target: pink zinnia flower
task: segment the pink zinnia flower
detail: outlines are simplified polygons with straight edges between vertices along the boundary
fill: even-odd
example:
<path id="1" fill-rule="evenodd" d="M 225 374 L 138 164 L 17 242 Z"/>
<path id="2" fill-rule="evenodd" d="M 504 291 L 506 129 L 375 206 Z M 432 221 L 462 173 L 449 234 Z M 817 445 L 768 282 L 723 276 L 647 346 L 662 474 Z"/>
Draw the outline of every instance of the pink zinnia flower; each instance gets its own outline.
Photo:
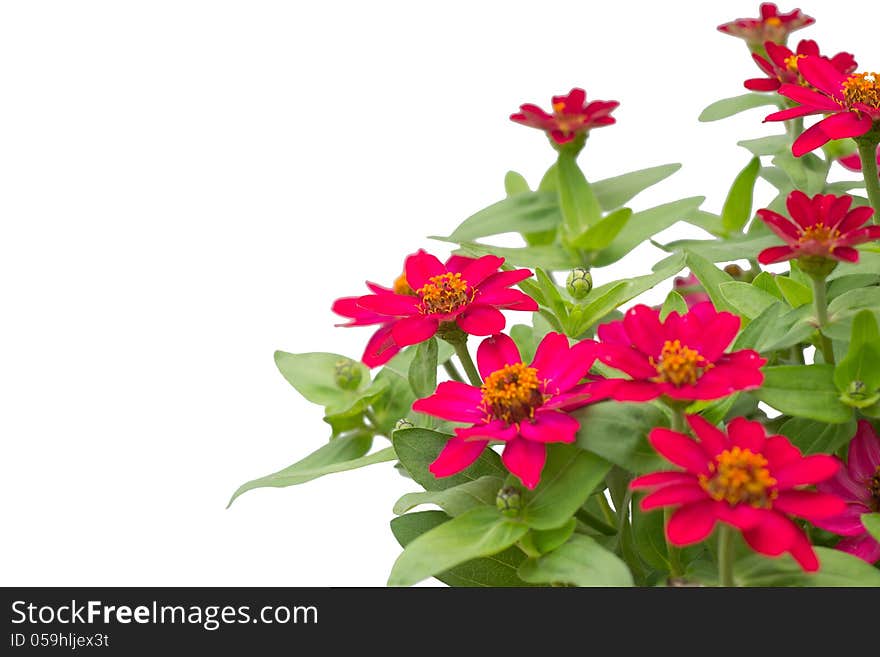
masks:
<path id="1" fill-rule="evenodd" d="M 845 195 L 841 196 L 816 194 L 812 199 L 802 192 L 795 189 L 787 198 L 787 208 L 793 220 L 788 219 L 769 209 L 758 210 L 757 214 L 786 245 L 766 248 L 758 256 L 758 261 L 765 265 L 797 258 L 812 259 L 818 258 L 857 263 L 860 254 L 853 246 L 880 238 L 880 226 L 862 226 L 870 220 L 874 212 L 870 206 L 862 206 L 851 209 L 852 197 Z"/>
<path id="2" fill-rule="evenodd" d="M 685 316 L 673 311 L 661 322 L 658 310 L 641 305 L 631 308 L 622 320 L 600 325 L 598 331 L 601 342 L 597 348 L 597 358 L 604 363 L 629 375 L 631 380 L 609 379 L 597 384 L 614 399 L 620 401 L 646 401 L 662 396 L 680 400 L 708 400 L 720 398 L 738 391 L 759 388 L 764 379 L 760 369 L 766 362 L 757 352 L 750 350 L 726 352 L 740 328 L 741 318 L 728 312 L 717 312 L 711 301 L 695 305 Z"/>
<path id="3" fill-rule="evenodd" d="M 760 8 L 760 18 L 741 18 L 718 26 L 718 31 L 746 40 L 750 47 L 757 47 L 766 42 L 784 43 L 790 33 L 814 23 L 815 19 L 802 13 L 799 8 L 787 13 L 779 13 L 777 5 L 773 3 L 761 3 Z"/>
<path id="4" fill-rule="evenodd" d="M 798 62 L 799 73 L 813 89 L 797 84 L 782 84 L 778 92 L 800 105 L 770 114 L 764 121 L 781 121 L 809 115 L 823 114 L 827 116 L 803 132 L 792 145 L 792 153 L 799 157 L 822 146 L 830 140 L 859 137 L 871 130 L 875 122 L 880 121 L 880 77 L 874 73 L 843 73 L 823 57 L 807 56 Z"/>
<path id="5" fill-rule="evenodd" d="M 497 333 L 505 327 L 505 319 L 500 310 L 538 311 L 538 304 L 527 295 L 510 287 L 532 275 L 528 269 L 498 271 L 505 259 L 489 255 L 475 259 L 453 256 L 445 264 L 421 249 L 406 258 L 403 275 L 391 290 L 368 282 L 373 294 L 359 297 L 349 297 L 337 300 L 333 307 L 334 312 L 352 319 L 346 326 L 374 324 L 382 324 L 369 342 L 362 361 L 371 368 L 386 363 L 402 348 L 428 339 L 433 336 L 441 325 L 453 324 L 468 334 L 483 336 Z"/>
<path id="6" fill-rule="evenodd" d="M 689 309 L 700 303 L 710 301 L 710 298 L 695 275 L 691 273 L 684 277 L 676 277 L 673 282 L 673 286 L 674 290 L 681 294 Z"/>
<path id="7" fill-rule="evenodd" d="M 852 171 L 862 171 L 862 164 L 860 156 L 857 152 L 847 156 L 841 157 L 837 160 L 842 166 Z M 878 147 L 876 159 L 878 165 L 878 169 L 880 169 L 880 147 Z"/>
<path id="8" fill-rule="evenodd" d="M 577 135 L 586 134 L 593 128 L 614 124 L 616 120 L 609 115 L 620 104 L 616 101 L 598 101 L 586 102 L 586 92 L 579 88 L 574 88 L 566 96 L 552 96 L 553 114 L 549 114 L 534 104 L 522 104 L 519 113 L 512 114 L 510 118 L 515 122 L 545 131 L 556 144 L 562 145 L 572 141 Z"/>
<path id="9" fill-rule="evenodd" d="M 778 90 L 782 84 L 807 84 L 799 73 L 798 61 L 808 56 L 821 57 L 829 62 L 832 66 L 843 74 L 853 73 L 858 65 L 850 53 L 842 52 L 829 59 L 821 55 L 818 45 L 812 40 L 801 40 L 794 52 L 785 46 L 768 41 L 764 44 L 767 55 L 767 59 L 756 52 L 752 54 L 753 58 L 759 67 L 766 73 L 768 77 L 748 79 L 743 83 L 746 88 L 755 91 L 766 92 Z"/>
<path id="10" fill-rule="evenodd" d="M 880 560 L 880 543 L 867 532 L 861 521 L 861 515 L 880 511 L 880 438 L 868 421 L 860 420 L 857 431 L 848 448 L 847 463 L 830 479 L 817 485 L 819 491 L 840 496 L 846 503 L 846 509 L 839 515 L 824 518 L 814 523 L 819 527 L 846 537 L 835 547 L 843 551 L 854 555 L 872 564 Z"/>
<path id="11" fill-rule="evenodd" d="M 696 543 L 708 537 L 718 520 L 739 529 L 748 545 L 758 552 L 772 557 L 789 551 L 805 571 L 817 571 L 819 563 L 806 535 L 788 516 L 797 516 L 813 522 L 839 514 L 845 507 L 843 500 L 832 494 L 803 490 L 802 487 L 824 481 L 838 471 L 839 464 L 832 456 L 821 454 L 805 456 L 782 435 L 767 436 L 762 424 L 737 417 L 727 426 L 727 434 L 697 415 L 686 418 L 697 437 L 696 441 L 683 434 L 663 428 L 654 428 L 649 435 L 650 443 L 663 457 L 685 470 L 657 472 L 637 478 L 631 482 L 631 489 L 653 489 L 640 503 L 643 510 L 672 506 L 676 507 L 665 530 L 670 543 L 680 546 Z"/>
<path id="12" fill-rule="evenodd" d="M 434 395 L 415 401 L 413 410 L 451 421 L 469 423 L 469 428 L 455 428 L 455 434 L 429 468 L 436 477 L 450 476 L 468 467 L 492 441 L 504 442 L 503 463 L 529 489 L 537 487 L 546 458 L 546 443 L 573 443 L 580 423 L 566 412 L 596 400 L 590 394 L 590 384 L 579 385 L 594 361 L 595 343 L 588 340 L 569 346 L 568 338 L 558 333 L 549 333 L 542 340 L 530 365 L 524 363 L 513 340 L 502 333 L 488 338 L 478 347 L 477 364 L 484 382 L 481 388 L 453 381 L 441 382 Z"/>

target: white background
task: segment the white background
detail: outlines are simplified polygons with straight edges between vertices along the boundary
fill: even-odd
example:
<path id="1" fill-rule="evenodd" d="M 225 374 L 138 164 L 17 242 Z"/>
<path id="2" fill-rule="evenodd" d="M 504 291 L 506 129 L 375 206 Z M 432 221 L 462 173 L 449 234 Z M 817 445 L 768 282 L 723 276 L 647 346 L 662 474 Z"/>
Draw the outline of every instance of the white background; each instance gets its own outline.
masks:
<path id="1" fill-rule="evenodd" d="M 593 180 L 665 162 L 684 162 L 683 171 L 634 202 L 637 209 L 690 195 L 707 195 L 705 209 L 719 210 L 731 178 L 749 159 L 734 142 L 778 130 L 761 124 L 762 108 L 716 124 L 697 124 L 700 109 L 715 99 L 744 93 L 741 82 L 757 73 L 742 42 L 714 31 L 722 21 L 757 14 L 754 2 L 410 2 L 120 1 L 101 2 L 4 2 L 0 7 L 0 258 L 2 317 L 0 321 L 0 523 L 0 583 L 7 585 L 382 585 L 399 550 L 387 526 L 395 498 L 414 487 L 386 464 L 288 489 L 254 490 L 224 511 L 230 493 L 242 482 L 287 466 L 322 444 L 328 434 L 319 409 L 301 400 L 275 370 L 272 351 L 333 351 L 359 356 L 369 330 L 334 329 L 330 303 L 338 296 L 360 293 L 365 278 L 389 283 L 399 272 L 403 256 L 421 246 L 445 253 L 425 235 L 449 233 L 468 214 L 501 198 L 504 171 L 515 168 L 535 183 L 554 156 L 541 133 L 515 125 L 506 118 L 523 101 L 548 106 L 550 95 L 583 85 L 591 98 L 620 100 L 616 126 L 595 131 L 580 162 Z M 879 68 L 876 3 L 811 0 L 805 8 L 819 23 L 795 35 L 816 38 L 825 51 L 852 50 L 863 68 Z M 613 276 L 646 273 L 661 254 L 644 245 L 616 269 L 594 272 L 599 285 Z M 679 225 L 664 236 L 697 234 Z"/>

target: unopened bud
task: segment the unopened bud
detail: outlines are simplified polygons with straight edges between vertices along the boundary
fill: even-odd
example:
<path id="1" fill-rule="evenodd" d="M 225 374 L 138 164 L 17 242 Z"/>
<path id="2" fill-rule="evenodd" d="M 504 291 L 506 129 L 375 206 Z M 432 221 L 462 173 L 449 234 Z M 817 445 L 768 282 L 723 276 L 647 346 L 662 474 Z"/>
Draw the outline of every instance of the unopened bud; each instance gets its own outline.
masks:
<path id="1" fill-rule="evenodd" d="M 338 386 L 345 390 L 356 390 L 362 381 L 362 371 L 358 363 L 350 359 L 345 358 L 338 361 L 335 366 L 335 381 Z"/>
<path id="2" fill-rule="evenodd" d="M 855 380 L 850 383 L 847 392 L 848 396 L 854 399 L 863 399 L 866 394 L 866 386 L 864 382 L 859 380 Z"/>
<path id="3" fill-rule="evenodd" d="M 510 486 L 500 489 L 496 497 L 496 506 L 502 514 L 507 517 L 514 517 L 518 516 L 521 508 L 521 496 L 519 490 L 514 487 Z"/>
<path id="4" fill-rule="evenodd" d="M 584 268 L 575 268 L 569 274 L 566 281 L 566 286 L 567 290 L 572 297 L 576 299 L 583 299 L 589 294 L 592 289 L 593 283 L 592 277 L 590 271 Z"/>
<path id="5" fill-rule="evenodd" d="M 406 418 L 401 418 L 395 423 L 394 430 L 398 430 L 405 429 L 414 428 L 414 424 Z"/>

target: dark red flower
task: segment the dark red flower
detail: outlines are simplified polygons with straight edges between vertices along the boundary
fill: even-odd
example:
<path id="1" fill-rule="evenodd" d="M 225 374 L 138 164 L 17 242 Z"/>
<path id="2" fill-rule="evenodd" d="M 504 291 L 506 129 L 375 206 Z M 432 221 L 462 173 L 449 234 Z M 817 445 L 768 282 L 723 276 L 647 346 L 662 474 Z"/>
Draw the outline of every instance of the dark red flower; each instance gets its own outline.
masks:
<path id="1" fill-rule="evenodd" d="M 797 516 L 813 522 L 839 514 L 845 509 L 845 502 L 836 495 L 806 490 L 802 487 L 825 481 L 838 471 L 839 463 L 833 456 L 818 454 L 804 457 L 783 435 L 767 436 L 762 424 L 742 418 L 731 420 L 726 434 L 700 416 L 688 416 L 687 420 L 697 437 L 696 441 L 686 435 L 663 428 L 654 428 L 649 435 L 649 442 L 663 457 L 685 470 L 656 472 L 631 481 L 631 488 L 653 490 L 640 502 L 643 511 L 668 506 L 676 507 L 665 530 L 670 543 L 680 546 L 696 543 L 708 537 L 718 520 L 739 529 L 748 545 L 757 552 L 771 556 L 789 552 L 805 571 L 817 571 L 819 563 L 806 535 L 788 516 Z"/>
<path id="2" fill-rule="evenodd" d="M 821 55 L 818 45 L 812 40 L 801 40 L 795 52 L 783 45 L 768 41 L 764 44 L 767 55 L 767 59 L 756 52 L 752 54 L 753 58 L 762 71 L 769 77 L 748 79 L 743 83 L 746 88 L 755 91 L 766 92 L 778 90 L 782 84 L 793 84 L 808 85 L 799 72 L 798 62 L 807 56 L 822 57 L 843 74 L 847 75 L 855 71 L 858 65 L 850 53 L 842 52 L 829 59 Z"/>
<path id="3" fill-rule="evenodd" d="M 868 533 L 861 521 L 861 515 L 880 511 L 880 438 L 869 422 L 860 420 L 856 433 L 849 445 L 846 465 L 840 468 L 835 475 L 817 486 L 818 491 L 840 496 L 847 504 L 842 514 L 817 520 L 815 524 L 822 528 L 846 537 L 836 545 L 837 549 L 850 553 L 870 563 L 880 561 L 880 543 Z"/>
<path id="4" fill-rule="evenodd" d="M 873 73 L 843 73 L 823 57 L 807 56 L 798 62 L 799 73 L 811 88 L 797 84 L 781 84 L 779 93 L 800 104 L 767 116 L 764 121 L 781 121 L 809 115 L 823 114 L 827 116 L 803 132 L 792 145 L 792 153 L 799 157 L 823 145 L 833 139 L 860 137 L 869 131 L 876 122 L 880 121 L 880 77 Z"/>
<path id="5" fill-rule="evenodd" d="M 750 47 L 759 47 L 767 41 L 783 44 L 790 33 L 814 23 L 815 19 L 804 14 L 798 8 L 788 13 L 779 13 L 777 5 L 773 3 L 761 3 L 760 8 L 760 18 L 742 18 L 720 25 L 717 29 L 722 32 L 745 40 Z"/>
<path id="6" fill-rule="evenodd" d="M 788 219 L 769 209 L 758 210 L 757 214 L 786 244 L 765 249 L 758 255 L 758 261 L 765 265 L 792 259 L 805 258 L 811 259 L 820 258 L 849 262 L 858 262 L 859 254 L 854 246 L 880 238 L 880 226 L 862 226 L 870 220 L 874 212 L 870 206 L 862 206 L 850 209 L 852 198 L 846 195 L 840 196 L 818 194 L 811 198 L 796 189 L 787 198 L 787 208 L 793 220 Z"/>
<path id="7" fill-rule="evenodd" d="M 505 259 L 494 256 L 485 256 L 475 259 L 453 256 L 444 264 L 434 256 L 421 250 L 405 259 L 405 275 L 399 278 L 392 289 L 368 283 L 373 294 L 359 297 L 348 297 L 336 300 L 332 311 L 353 320 L 344 326 L 381 325 L 369 342 L 362 361 L 371 368 L 388 362 L 401 348 L 427 340 L 435 334 L 441 324 L 455 323 L 463 332 L 475 335 L 491 335 L 504 329 L 505 319 L 500 310 L 538 311 L 538 304 L 530 297 L 510 287 L 532 275 L 527 269 L 498 271 Z"/>
<path id="8" fill-rule="evenodd" d="M 838 160 L 841 165 L 852 171 L 862 171 L 862 163 L 859 155 L 857 152 L 848 156 L 840 157 Z M 880 169 L 880 147 L 878 147 L 876 160 L 878 164 L 878 169 Z"/>
<path id="9" fill-rule="evenodd" d="M 632 380 L 608 379 L 597 384 L 601 390 L 617 401 L 645 401 L 663 396 L 680 400 L 708 400 L 721 398 L 737 391 L 759 388 L 764 379 L 760 369 L 767 361 L 753 350 L 725 351 L 738 333 L 741 321 L 739 317 L 727 312 L 717 312 L 710 301 L 695 305 L 684 316 L 673 310 L 662 322 L 659 317 L 659 310 L 640 305 L 630 309 L 622 320 L 600 325 L 597 332 L 601 341 L 597 348 L 597 358 L 604 363 L 629 375 Z"/>
<path id="10" fill-rule="evenodd" d="M 586 92 L 579 88 L 574 88 L 566 95 L 552 97 L 553 114 L 549 114 L 535 104 L 524 104 L 520 106 L 520 112 L 512 114 L 510 118 L 515 122 L 545 131 L 555 143 L 561 145 L 571 142 L 577 135 L 586 134 L 593 128 L 614 124 L 616 120 L 609 115 L 620 104 L 616 101 L 598 101 L 586 102 Z"/>
<path id="11" fill-rule="evenodd" d="M 587 340 L 569 347 L 568 338 L 558 333 L 549 333 L 542 340 L 530 365 L 524 364 L 513 339 L 502 334 L 485 339 L 477 350 L 477 364 L 484 383 L 479 387 L 453 381 L 442 382 L 434 394 L 415 402 L 413 410 L 455 422 L 465 422 L 472 426 L 455 429 L 456 436 L 450 439 L 429 470 L 437 477 L 450 476 L 466 468 L 474 462 L 491 441 L 504 442 L 503 463 L 529 490 L 537 486 L 546 458 L 546 443 L 573 443 L 580 423 L 566 412 L 597 400 L 589 395 L 591 383 L 579 385 L 594 361 L 595 342 Z"/>

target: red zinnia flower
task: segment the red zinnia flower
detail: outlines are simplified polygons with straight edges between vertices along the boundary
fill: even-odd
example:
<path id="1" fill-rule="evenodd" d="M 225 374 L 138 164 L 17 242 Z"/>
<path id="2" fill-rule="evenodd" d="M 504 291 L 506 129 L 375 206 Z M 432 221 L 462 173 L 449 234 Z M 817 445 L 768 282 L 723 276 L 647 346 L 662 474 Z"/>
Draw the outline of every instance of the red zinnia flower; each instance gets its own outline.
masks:
<path id="1" fill-rule="evenodd" d="M 767 58 L 756 53 L 752 55 L 756 63 L 768 76 L 767 78 L 755 78 L 744 81 L 744 85 L 747 89 L 764 92 L 775 91 L 779 89 L 782 84 L 806 84 L 799 72 L 798 61 L 808 56 L 821 57 L 829 62 L 837 70 L 846 75 L 851 73 L 857 68 L 857 64 L 852 55 L 846 52 L 842 52 L 829 59 L 821 55 L 818 45 L 812 40 L 801 40 L 795 53 L 785 46 L 769 41 L 764 44 Z"/>
<path id="2" fill-rule="evenodd" d="M 764 380 L 760 368 L 766 361 L 754 350 L 742 350 L 730 353 L 725 352 L 740 328 L 741 318 L 728 312 L 717 312 L 710 301 L 695 305 L 683 316 L 673 310 L 661 323 L 658 310 L 642 305 L 630 309 L 622 320 L 600 325 L 597 331 L 601 341 L 597 349 L 597 359 L 631 376 L 633 380 L 609 379 L 598 384 L 614 399 L 620 401 L 647 401 L 664 395 L 677 400 L 708 400 L 720 398 L 738 391 L 758 388 Z"/>
<path id="3" fill-rule="evenodd" d="M 370 340 L 362 362 L 371 367 L 384 364 L 402 348 L 428 339 L 436 333 L 441 324 L 453 323 L 466 333 L 482 336 L 497 333 L 505 327 L 505 319 L 500 310 L 538 311 L 538 305 L 530 296 L 509 287 L 531 276 L 531 271 L 524 269 L 498 271 L 505 259 L 489 255 L 475 259 L 452 256 L 445 265 L 434 256 L 421 250 L 405 259 L 405 274 L 396 282 L 393 290 L 367 283 L 374 294 L 340 299 L 332 306 L 335 313 L 354 319 L 347 326 L 373 324 L 382 325 Z"/>
<path id="4" fill-rule="evenodd" d="M 851 262 L 858 262 L 859 253 L 853 246 L 880 238 L 880 226 L 861 227 L 873 216 L 873 209 L 867 205 L 850 209 L 852 198 L 846 195 L 840 196 L 818 194 L 811 199 L 802 192 L 795 190 L 787 198 L 787 208 L 794 222 L 768 209 L 758 210 L 757 214 L 786 245 L 766 248 L 758 255 L 758 261 L 764 265 L 799 258 L 820 258 Z"/>
<path id="5" fill-rule="evenodd" d="M 552 96 L 553 114 L 549 114 L 534 104 L 522 104 L 519 113 L 512 114 L 510 118 L 515 122 L 545 131 L 556 144 L 562 145 L 572 141 L 578 135 L 587 133 L 593 128 L 614 124 L 616 120 L 609 115 L 620 104 L 616 101 L 593 101 L 587 104 L 585 90 L 575 87 L 566 96 Z"/>
<path id="6" fill-rule="evenodd" d="M 699 440 L 665 428 L 654 428 L 648 440 L 662 456 L 685 470 L 657 472 L 637 478 L 630 483 L 633 489 L 654 489 L 641 502 L 641 509 L 647 510 L 668 506 L 676 506 L 665 530 L 670 543 L 680 546 L 696 543 L 708 537 L 718 520 L 742 531 L 745 541 L 757 552 L 773 557 L 789 551 L 805 571 L 816 571 L 820 564 L 805 534 L 787 515 L 794 515 L 812 521 L 836 515 L 845 509 L 844 501 L 835 495 L 804 490 L 799 488 L 826 480 L 838 470 L 839 463 L 830 455 L 818 454 L 804 457 L 783 435 L 767 436 L 762 424 L 737 417 L 728 426 L 728 435 L 700 416 L 688 416 L 688 422 Z"/>
<path id="7" fill-rule="evenodd" d="M 808 115 L 827 114 L 823 119 L 803 132 L 792 145 L 792 153 L 799 157 L 821 146 L 831 140 L 862 136 L 870 130 L 876 121 L 880 121 L 880 75 L 873 73 L 843 73 L 823 57 L 807 56 L 798 62 L 799 73 L 813 89 L 797 84 L 782 84 L 779 93 L 801 104 L 766 116 L 765 121 L 780 121 Z"/>
<path id="8" fill-rule="evenodd" d="M 502 441 L 505 445 L 501 461 L 529 489 L 536 488 L 546 459 L 546 443 L 573 443 L 580 423 L 565 412 L 597 400 L 589 396 L 590 384 L 579 385 L 594 361 L 595 342 L 587 340 L 570 347 L 567 337 L 558 333 L 549 333 L 542 340 L 530 365 L 524 364 L 513 339 L 502 334 L 486 338 L 477 349 L 477 364 L 484 381 L 481 388 L 453 381 L 441 382 L 434 395 L 415 401 L 413 410 L 456 422 L 465 422 L 473 426 L 455 429 L 456 436 L 450 439 L 429 469 L 436 477 L 444 477 L 460 472 L 474 462 L 491 441 Z"/>
<path id="9" fill-rule="evenodd" d="M 779 13 L 777 5 L 773 3 L 761 3 L 760 8 L 761 18 L 741 18 L 718 26 L 718 31 L 746 40 L 750 47 L 756 47 L 768 41 L 783 44 L 790 33 L 814 23 L 815 19 L 804 14 L 798 8 L 786 14 Z"/>
<path id="10" fill-rule="evenodd" d="M 861 419 L 856 433 L 849 445 L 846 466 L 840 468 L 832 478 L 818 485 L 819 491 L 840 496 L 847 504 L 842 514 L 822 519 L 814 523 L 819 527 L 846 537 L 835 547 L 843 551 L 854 555 L 870 563 L 880 561 L 880 543 L 867 532 L 861 521 L 861 515 L 880 511 L 880 439 L 870 423 Z"/>
<path id="11" fill-rule="evenodd" d="M 858 153 L 854 153 L 848 156 L 841 157 L 837 160 L 842 166 L 852 171 L 862 171 L 862 164 L 860 156 Z M 880 147 L 878 147 L 876 160 L 878 164 L 878 169 L 880 169 Z"/>

